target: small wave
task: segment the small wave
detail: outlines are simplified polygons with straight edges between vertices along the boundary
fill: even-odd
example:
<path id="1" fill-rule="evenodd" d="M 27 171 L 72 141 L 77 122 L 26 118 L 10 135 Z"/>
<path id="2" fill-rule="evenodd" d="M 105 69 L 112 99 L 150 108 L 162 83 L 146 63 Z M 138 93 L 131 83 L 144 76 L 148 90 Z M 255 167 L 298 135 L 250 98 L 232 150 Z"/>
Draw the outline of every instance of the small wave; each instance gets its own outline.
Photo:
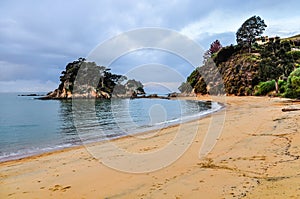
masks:
<path id="1" fill-rule="evenodd" d="M 154 126 L 159 126 L 171 124 L 178 124 L 178 123 L 190 121 L 196 119 L 201 118 L 217 111 L 221 110 L 223 106 L 216 102 L 213 102 L 212 105 L 211 109 L 206 110 L 192 115 L 189 115 L 183 116 L 180 118 L 173 119 L 161 122 L 155 123 Z"/>
<path id="2" fill-rule="evenodd" d="M 10 160 L 14 160 L 23 158 L 41 154 L 47 152 L 55 151 L 58 150 L 73 147 L 71 146 L 76 146 L 78 145 L 70 144 L 63 144 L 61 145 L 52 146 L 41 148 L 37 147 L 35 148 L 19 150 L 16 152 L 12 152 L 8 153 L 6 152 L 0 153 L 0 162 L 2 162 Z"/>

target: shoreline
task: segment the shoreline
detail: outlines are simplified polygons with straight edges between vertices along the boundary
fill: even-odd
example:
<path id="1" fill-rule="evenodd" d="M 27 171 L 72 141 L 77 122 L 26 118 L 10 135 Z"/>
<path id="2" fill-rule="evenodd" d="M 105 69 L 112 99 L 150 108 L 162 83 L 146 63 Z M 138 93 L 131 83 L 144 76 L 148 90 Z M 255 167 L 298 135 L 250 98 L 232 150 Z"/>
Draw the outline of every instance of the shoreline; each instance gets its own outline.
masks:
<path id="1" fill-rule="evenodd" d="M 91 141 L 87 142 L 81 141 L 81 143 L 76 144 L 64 147 L 57 146 L 53 146 L 58 148 L 54 149 L 46 150 L 40 149 L 40 152 L 33 152 L 29 154 L 23 154 L 18 157 L 18 155 L 15 156 L 17 157 L 6 157 L 1 160 L 0 159 L 0 164 L 7 162 L 14 161 L 22 160 L 24 159 L 38 157 L 45 155 L 52 154 L 56 152 L 62 152 L 69 149 L 75 149 L 79 147 L 86 147 L 86 145 L 95 145 L 103 143 L 120 139 L 125 139 L 132 136 L 138 136 L 145 135 L 154 131 L 161 130 L 171 127 L 175 127 L 183 123 L 188 123 L 197 120 L 201 119 L 217 112 L 222 111 L 225 107 L 225 105 L 221 103 L 217 102 L 216 102 L 221 107 L 216 110 L 212 110 L 211 112 L 203 114 L 196 116 L 197 115 L 190 116 L 194 118 L 184 120 L 180 119 L 179 122 L 171 122 L 164 127 L 157 126 L 157 127 L 154 126 L 143 129 L 140 130 L 142 131 L 137 131 L 132 133 L 118 136 L 114 137 L 110 137 L 102 140 Z M 191 99 L 191 97 L 177 97 L 175 98 L 171 98 L 171 100 L 181 100 L 200 101 L 196 99 Z M 199 100 L 205 102 L 210 101 L 208 100 Z M 61 100 L 66 100 L 64 99 L 58 99 Z"/>
<path id="2" fill-rule="evenodd" d="M 51 198 L 174 198 L 199 198 L 199 196 L 207 198 L 271 198 L 275 197 L 280 198 L 296 198 L 300 196 L 300 161 L 299 157 L 300 151 L 299 112 L 281 112 L 283 107 L 299 107 L 299 104 L 294 104 L 287 99 L 260 97 L 226 97 L 226 116 L 222 133 L 213 149 L 205 158 L 199 159 L 199 150 L 201 146 L 206 132 L 211 127 L 212 115 L 219 116 L 222 111 L 211 114 L 203 118 L 180 125 L 165 128 L 151 136 L 136 136 L 117 139 L 111 142 L 125 150 L 138 153 L 153 153 L 160 150 L 176 137 L 179 127 L 188 133 L 192 131 L 193 127 L 197 127 L 197 135 L 183 155 L 170 165 L 156 171 L 137 174 L 119 171 L 106 166 L 103 161 L 92 156 L 88 150 L 83 147 L 73 148 L 29 158 L 0 163 L 1 189 L 0 194 L 1 198 L 32 198 L 36 197 Z M 182 143 L 186 142 L 186 136 L 178 138 Z M 108 156 L 113 160 L 118 157 Z M 94 144 L 93 148 L 102 144 Z M 152 163 L 145 160 L 147 164 Z"/>

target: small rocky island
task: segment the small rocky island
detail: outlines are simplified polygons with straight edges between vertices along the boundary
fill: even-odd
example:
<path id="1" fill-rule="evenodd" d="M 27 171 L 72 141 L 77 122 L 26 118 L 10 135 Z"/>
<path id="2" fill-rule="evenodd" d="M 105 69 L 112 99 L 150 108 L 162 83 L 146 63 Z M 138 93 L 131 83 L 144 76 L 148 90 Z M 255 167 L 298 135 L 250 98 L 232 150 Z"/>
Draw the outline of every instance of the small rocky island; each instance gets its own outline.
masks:
<path id="1" fill-rule="evenodd" d="M 56 89 L 40 99 L 54 99 L 89 98 L 109 99 L 113 97 L 126 98 L 134 98 L 140 96 L 145 95 L 142 83 L 133 79 L 127 80 L 126 76 L 111 73 L 109 68 L 107 68 L 104 66 L 99 66 L 94 62 L 88 62 L 83 58 L 79 58 L 78 60 L 68 63 L 64 71 L 62 71 L 60 78 L 60 83 L 57 89 Z"/>

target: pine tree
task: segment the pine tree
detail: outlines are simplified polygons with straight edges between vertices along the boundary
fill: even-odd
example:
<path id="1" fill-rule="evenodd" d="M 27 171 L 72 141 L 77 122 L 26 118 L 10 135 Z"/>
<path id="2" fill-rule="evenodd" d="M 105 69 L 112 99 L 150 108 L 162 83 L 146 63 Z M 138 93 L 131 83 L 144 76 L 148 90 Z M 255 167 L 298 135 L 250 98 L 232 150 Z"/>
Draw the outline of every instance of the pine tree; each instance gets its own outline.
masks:
<path id="1" fill-rule="evenodd" d="M 247 47 L 249 50 L 249 54 L 251 51 L 251 47 L 255 42 L 255 38 L 258 36 L 262 35 L 263 32 L 267 26 L 262 19 L 258 16 L 252 16 L 252 17 L 246 20 L 238 30 L 236 33 L 236 40 L 238 44 Z"/>

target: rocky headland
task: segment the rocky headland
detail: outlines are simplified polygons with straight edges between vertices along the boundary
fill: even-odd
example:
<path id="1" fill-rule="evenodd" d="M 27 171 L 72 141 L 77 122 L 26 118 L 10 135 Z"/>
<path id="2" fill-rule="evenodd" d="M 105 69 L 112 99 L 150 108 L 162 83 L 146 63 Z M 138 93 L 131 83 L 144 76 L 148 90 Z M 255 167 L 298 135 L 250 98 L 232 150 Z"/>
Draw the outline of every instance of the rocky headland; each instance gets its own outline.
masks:
<path id="1" fill-rule="evenodd" d="M 133 79 L 127 80 L 127 77 L 111 73 L 109 68 L 107 68 L 104 66 L 99 66 L 93 62 L 88 62 L 83 58 L 79 58 L 78 60 L 68 63 L 64 71 L 62 71 L 60 78 L 60 83 L 57 89 L 56 89 L 40 99 L 65 99 L 78 98 L 85 99 L 90 98 L 109 99 L 113 97 L 126 98 L 134 97 L 145 94 L 142 83 Z"/>
<path id="2" fill-rule="evenodd" d="M 254 95 L 259 96 L 263 95 L 287 97 L 290 98 L 300 98 L 300 86 L 299 82 L 300 76 L 300 34 L 293 37 L 282 39 L 278 37 L 272 38 L 262 43 L 255 42 L 250 48 L 239 44 L 222 47 L 220 44 L 216 47 L 217 40 L 211 44 L 211 47 L 204 56 L 204 60 L 203 64 L 195 69 L 187 78 L 186 82 L 182 83 L 179 89 L 182 93 L 194 93 L 198 95 L 215 94 L 222 94 L 240 96 L 250 96 Z"/>

